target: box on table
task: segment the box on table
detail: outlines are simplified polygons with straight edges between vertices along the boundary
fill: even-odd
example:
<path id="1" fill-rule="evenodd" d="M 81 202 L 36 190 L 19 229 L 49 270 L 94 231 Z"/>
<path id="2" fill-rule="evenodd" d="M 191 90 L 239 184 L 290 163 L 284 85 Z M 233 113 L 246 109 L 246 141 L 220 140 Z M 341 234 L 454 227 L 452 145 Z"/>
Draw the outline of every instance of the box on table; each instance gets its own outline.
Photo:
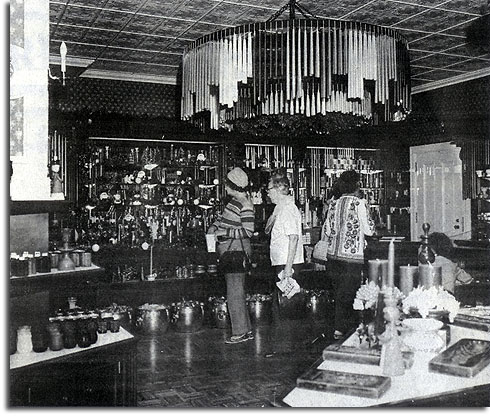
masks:
<path id="1" fill-rule="evenodd" d="M 378 376 L 327 370 L 311 369 L 297 379 L 297 387 L 325 392 L 329 392 L 368 398 L 379 398 L 391 387 L 391 378 L 383 376 Z"/>
<path id="2" fill-rule="evenodd" d="M 475 339 L 461 339 L 453 345 L 441 352 L 429 362 L 429 370 L 435 372 L 453 375 L 463 377 L 473 377 L 476 375 L 490 363 L 490 341 Z"/>

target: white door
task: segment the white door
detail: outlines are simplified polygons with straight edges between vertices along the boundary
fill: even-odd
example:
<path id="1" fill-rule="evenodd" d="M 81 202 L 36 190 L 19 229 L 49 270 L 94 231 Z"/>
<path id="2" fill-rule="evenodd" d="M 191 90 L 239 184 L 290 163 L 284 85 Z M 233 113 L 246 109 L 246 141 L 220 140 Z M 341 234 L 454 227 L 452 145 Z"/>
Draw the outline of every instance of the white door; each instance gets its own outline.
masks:
<path id="1" fill-rule="evenodd" d="M 471 238 L 471 203 L 470 199 L 462 200 L 462 162 L 459 156 L 461 148 L 448 142 L 410 147 L 411 199 L 411 241 L 419 241 L 422 233 L 422 225 L 425 221 L 430 224 L 430 232 L 441 232 L 453 239 L 465 240 Z"/>

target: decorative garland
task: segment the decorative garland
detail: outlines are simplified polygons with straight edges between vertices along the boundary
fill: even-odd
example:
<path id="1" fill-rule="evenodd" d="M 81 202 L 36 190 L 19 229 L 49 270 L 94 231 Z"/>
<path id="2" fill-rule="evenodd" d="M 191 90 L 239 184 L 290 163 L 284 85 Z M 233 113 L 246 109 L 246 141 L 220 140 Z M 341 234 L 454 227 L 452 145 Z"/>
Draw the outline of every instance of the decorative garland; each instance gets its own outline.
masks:
<path id="1" fill-rule="evenodd" d="M 298 137 L 316 135 L 326 135 L 373 124 L 372 120 L 361 116 L 357 116 L 350 114 L 345 114 L 338 112 L 333 112 L 325 115 L 318 115 L 310 117 L 301 114 L 291 115 L 286 114 L 274 115 L 263 115 L 249 119 L 240 119 L 225 121 L 232 131 L 236 133 L 247 134 L 258 137 Z"/>

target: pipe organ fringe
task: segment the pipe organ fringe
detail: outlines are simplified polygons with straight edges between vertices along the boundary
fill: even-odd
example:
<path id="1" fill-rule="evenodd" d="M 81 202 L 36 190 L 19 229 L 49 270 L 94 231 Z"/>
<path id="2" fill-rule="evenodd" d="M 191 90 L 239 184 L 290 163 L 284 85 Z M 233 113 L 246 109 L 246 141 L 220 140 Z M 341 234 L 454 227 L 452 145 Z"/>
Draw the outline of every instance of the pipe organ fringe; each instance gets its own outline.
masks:
<path id="1" fill-rule="evenodd" d="M 396 31 L 371 25 L 345 21 L 296 19 L 250 24 L 213 33 L 198 40 L 184 53 L 181 108 L 182 119 L 190 120 L 198 113 L 209 110 L 211 117 L 211 129 L 218 129 L 221 121 L 255 117 L 264 114 L 303 114 L 307 117 L 330 112 L 350 113 L 368 118 L 372 118 L 374 105 L 383 107 L 378 117 L 387 121 L 393 120 L 397 108 L 402 107 L 407 111 L 411 110 L 410 87 L 410 67 L 407 43 Z"/>

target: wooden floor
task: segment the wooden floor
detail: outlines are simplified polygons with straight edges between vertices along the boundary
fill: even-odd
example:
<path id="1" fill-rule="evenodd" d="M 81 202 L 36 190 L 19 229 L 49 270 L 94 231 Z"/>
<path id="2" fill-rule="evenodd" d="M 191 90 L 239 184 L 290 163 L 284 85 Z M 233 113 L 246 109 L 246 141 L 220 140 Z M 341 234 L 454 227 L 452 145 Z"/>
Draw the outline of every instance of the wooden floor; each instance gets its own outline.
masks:
<path id="1" fill-rule="evenodd" d="M 329 324 L 332 320 L 328 317 L 309 317 L 297 319 L 274 317 L 271 323 L 255 325 L 254 331 L 255 339 L 235 345 L 228 345 L 224 342 L 230 330 L 214 328 L 209 325 L 194 333 L 180 333 L 170 330 L 160 335 L 142 335 L 138 345 L 138 407 L 271 407 L 275 400 L 284 395 L 295 385 L 296 379 L 316 360 L 320 358 L 323 348 L 333 341 L 321 335 L 331 335 L 333 330 Z"/>

